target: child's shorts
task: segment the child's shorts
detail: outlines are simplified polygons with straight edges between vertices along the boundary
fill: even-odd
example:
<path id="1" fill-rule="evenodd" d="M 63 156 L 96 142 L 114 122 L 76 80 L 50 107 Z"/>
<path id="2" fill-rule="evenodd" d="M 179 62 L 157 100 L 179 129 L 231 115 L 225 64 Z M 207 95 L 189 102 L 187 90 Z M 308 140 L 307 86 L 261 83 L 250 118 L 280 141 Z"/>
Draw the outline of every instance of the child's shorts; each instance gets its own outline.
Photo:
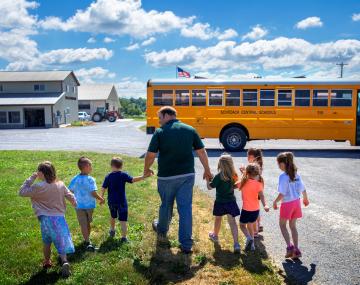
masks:
<path id="1" fill-rule="evenodd" d="M 240 215 L 240 211 L 236 201 L 231 202 L 221 203 L 215 201 L 214 204 L 213 211 L 213 215 L 216 216 L 230 215 L 233 217 L 235 217 Z"/>
<path id="2" fill-rule="evenodd" d="M 64 216 L 46 216 L 42 215 L 38 217 L 40 223 L 42 238 L 44 244 L 49 244 L 53 243 L 58 252 L 58 254 L 62 254 L 73 253 L 75 252 L 74 246 L 68 226 Z"/>
<path id="3" fill-rule="evenodd" d="M 243 209 L 241 211 L 240 219 L 240 223 L 245 224 L 250 223 L 255 223 L 259 215 L 259 210 L 253 211 L 247 211 Z"/>
<path id="4" fill-rule="evenodd" d="M 127 221 L 128 219 L 128 210 L 127 205 L 117 204 L 109 204 L 109 208 L 111 216 L 114 219 L 118 218 L 119 221 Z"/>
<path id="5" fill-rule="evenodd" d="M 81 227 L 87 227 L 93 220 L 93 213 L 94 209 L 76 209 L 77 218 L 79 223 Z"/>
<path id="6" fill-rule="evenodd" d="M 300 199 L 298 199 L 293 201 L 287 202 L 283 202 L 280 207 L 280 218 L 283 219 L 288 220 L 300 218 L 302 217 L 302 212 Z"/>

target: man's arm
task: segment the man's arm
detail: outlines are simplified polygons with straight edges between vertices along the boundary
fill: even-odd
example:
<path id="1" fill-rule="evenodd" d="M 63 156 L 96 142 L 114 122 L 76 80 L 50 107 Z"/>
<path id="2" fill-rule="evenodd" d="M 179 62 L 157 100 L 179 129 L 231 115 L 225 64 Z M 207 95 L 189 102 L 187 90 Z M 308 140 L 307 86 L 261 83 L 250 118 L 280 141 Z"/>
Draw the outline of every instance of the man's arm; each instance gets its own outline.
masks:
<path id="1" fill-rule="evenodd" d="M 208 181 L 212 179 L 213 177 L 213 176 L 210 170 L 208 158 L 207 153 L 205 149 L 206 148 L 204 148 L 196 150 L 196 152 L 199 158 L 201 163 L 202 163 L 204 170 L 203 179 L 205 179 Z"/>
<path id="2" fill-rule="evenodd" d="M 151 166 L 152 166 L 155 160 L 157 153 L 151 152 L 148 151 L 146 154 L 144 164 L 144 176 L 146 177 L 150 176 L 154 174 L 153 170 L 151 170 Z"/>

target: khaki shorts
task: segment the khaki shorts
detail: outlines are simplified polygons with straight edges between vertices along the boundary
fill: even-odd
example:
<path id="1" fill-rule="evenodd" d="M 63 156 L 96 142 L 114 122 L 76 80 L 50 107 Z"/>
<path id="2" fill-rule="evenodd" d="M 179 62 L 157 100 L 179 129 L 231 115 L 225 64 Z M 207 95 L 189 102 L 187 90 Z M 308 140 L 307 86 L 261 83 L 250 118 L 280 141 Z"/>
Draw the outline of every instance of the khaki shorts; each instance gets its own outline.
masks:
<path id="1" fill-rule="evenodd" d="M 76 209 L 77 218 L 81 227 L 86 227 L 92 222 L 93 218 L 92 219 L 94 209 Z"/>

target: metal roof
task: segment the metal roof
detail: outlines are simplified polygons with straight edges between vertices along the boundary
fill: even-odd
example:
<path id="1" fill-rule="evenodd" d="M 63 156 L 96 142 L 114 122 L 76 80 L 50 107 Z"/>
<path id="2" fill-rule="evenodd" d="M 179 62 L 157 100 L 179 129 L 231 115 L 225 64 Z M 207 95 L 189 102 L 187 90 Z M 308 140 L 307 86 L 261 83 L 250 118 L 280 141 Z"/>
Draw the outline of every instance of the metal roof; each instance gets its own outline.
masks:
<path id="1" fill-rule="evenodd" d="M 111 91 L 114 86 L 113 84 L 90 84 L 88 85 L 82 85 L 78 87 L 78 100 L 106 100 L 109 98 Z"/>
<path id="2" fill-rule="evenodd" d="M 47 81 L 62 81 L 71 74 L 74 78 L 78 85 L 80 85 L 80 84 L 74 73 L 71 71 L 0 71 L 0 82 L 24 82 Z"/>
<path id="3" fill-rule="evenodd" d="M 54 105 L 65 93 L 66 92 L 61 93 L 59 92 L 57 93 L 40 93 L 42 94 L 34 93 L 0 93 L 0 106 L 19 105 Z"/>
<path id="4" fill-rule="evenodd" d="M 343 78 L 327 79 L 296 78 L 280 79 L 268 79 L 260 78 L 237 80 L 207 79 L 187 79 L 150 79 L 148 82 L 148 86 L 169 85 L 211 85 L 215 86 L 230 85 L 329 85 L 333 84 L 338 85 L 360 85 L 360 79 L 356 80 L 351 80 Z"/>

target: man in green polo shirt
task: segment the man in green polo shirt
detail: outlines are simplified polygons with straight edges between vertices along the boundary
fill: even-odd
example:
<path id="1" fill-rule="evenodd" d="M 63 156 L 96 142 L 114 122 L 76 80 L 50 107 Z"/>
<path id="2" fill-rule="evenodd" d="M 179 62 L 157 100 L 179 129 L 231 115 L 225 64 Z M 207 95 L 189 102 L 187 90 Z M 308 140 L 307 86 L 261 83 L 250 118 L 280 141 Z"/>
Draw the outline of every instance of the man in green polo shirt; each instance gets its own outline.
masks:
<path id="1" fill-rule="evenodd" d="M 157 111 L 161 127 L 156 130 L 152 138 L 145 158 L 144 173 L 146 175 L 154 173 L 151 168 L 158 152 L 158 190 L 161 200 L 161 204 L 159 210 L 159 219 L 153 222 L 153 226 L 159 235 L 166 236 L 172 218 L 174 201 L 176 200 L 179 217 L 179 240 L 183 253 L 190 253 L 192 246 L 192 199 L 195 176 L 194 160 L 193 149 L 196 152 L 204 168 L 204 173 L 203 178 L 208 180 L 212 179 L 212 175 L 209 166 L 207 154 L 203 144 L 199 136 L 194 128 L 181 122 L 176 119 L 176 109 L 166 106 Z"/>

